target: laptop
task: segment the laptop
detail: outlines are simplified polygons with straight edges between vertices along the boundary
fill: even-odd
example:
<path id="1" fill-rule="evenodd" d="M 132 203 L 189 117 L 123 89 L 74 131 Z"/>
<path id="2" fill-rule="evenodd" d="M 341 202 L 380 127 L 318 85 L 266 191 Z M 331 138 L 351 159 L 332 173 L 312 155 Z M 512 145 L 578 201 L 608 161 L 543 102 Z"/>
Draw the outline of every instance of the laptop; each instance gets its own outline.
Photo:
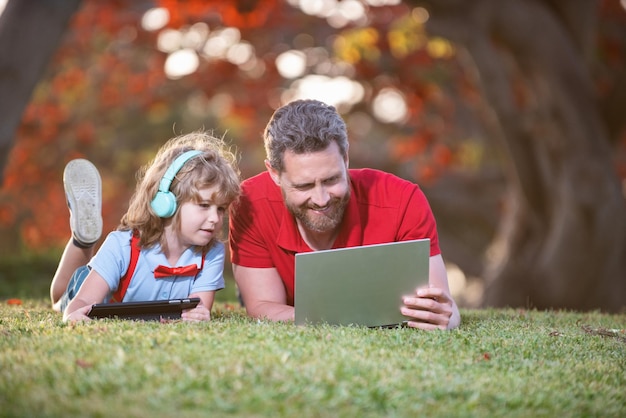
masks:
<path id="1" fill-rule="evenodd" d="M 200 301 L 200 298 L 186 298 L 182 299 L 175 299 L 151 301 L 105 303 L 93 304 L 88 316 L 95 319 L 107 318 L 152 321 L 158 321 L 162 319 L 180 319 L 183 310 L 196 307 Z"/>
<path id="2" fill-rule="evenodd" d="M 372 327 L 391 327 L 399 325 L 408 319 L 400 313 L 403 295 L 414 294 L 416 288 L 428 284 L 429 270 L 430 239 L 415 240 L 295 254 L 295 325 L 313 324 L 350 325 Z"/>

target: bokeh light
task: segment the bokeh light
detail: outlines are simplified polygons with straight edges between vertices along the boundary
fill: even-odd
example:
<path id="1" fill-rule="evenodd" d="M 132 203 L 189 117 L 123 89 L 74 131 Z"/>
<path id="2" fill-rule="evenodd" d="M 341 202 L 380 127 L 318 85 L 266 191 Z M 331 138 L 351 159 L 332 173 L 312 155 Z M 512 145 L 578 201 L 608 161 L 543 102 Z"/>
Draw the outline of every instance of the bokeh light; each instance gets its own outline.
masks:
<path id="1" fill-rule="evenodd" d="M 168 78 L 173 79 L 177 79 L 193 73 L 199 68 L 199 58 L 195 51 L 191 49 L 181 49 L 170 54 L 166 60 L 164 67 L 164 70 Z"/>
<path id="2" fill-rule="evenodd" d="M 383 88 L 374 99 L 372 105 L 372 110 L 376 118 L 383 123 L 403 123 L 407 118 L 408 114 L 408 110 L 406 102 L 402 94 L 398 90 L 391 88 Z"/>
<path id="3" fill-rule="evenodd" d="M 303 75 L 306 69 L 306 55 L 302 51 L 294 50 L 289 50 L 279 55 L 276 59 L 276 63 L 277 69 L 282 77 L 289 79 L 297 78 Z"/>
<path id="4" fill-rule="evenodd" d="M 350 108 L 355 104 L 361 101 L 364 95 L 364 89 L 361 84 L 344 76 L 332 77 L 321 75 L 308 75 L 293 82 L 290 89 L 283 94 L 282 100 L 284 103 L 298 99 L 316 99 L 337 107 Z"/>
<path id="5" fill-rule="evenodd" d="M 142 28 L 148 31 L 156 31 L 162 29 L 169 21 L 170 16 L 168 10 L 164 8 L 152 8 L 145 12 L 141 20 L 141 24 Z M 4 0 L 0 0 L 1 3 Z"/>

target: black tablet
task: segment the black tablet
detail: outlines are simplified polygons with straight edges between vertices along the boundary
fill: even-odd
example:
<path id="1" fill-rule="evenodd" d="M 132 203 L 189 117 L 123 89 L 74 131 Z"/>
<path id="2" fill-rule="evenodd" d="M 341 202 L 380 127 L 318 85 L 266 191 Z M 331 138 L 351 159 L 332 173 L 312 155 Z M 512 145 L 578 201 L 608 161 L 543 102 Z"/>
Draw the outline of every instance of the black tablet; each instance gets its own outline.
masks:
<path id="1" fill-rule="evenodd" d="M 87 314 L 91 318 L 110 318 L 151 321 L 166 319 L 180 319 L 183 310 L 196 307 L 200 301 L 200 298 L 185 298 L 181 299 L 175 299 L 151 301 L 145 301 L 113 303 L 102 303 L 92 305 L 92 310 Z"/>

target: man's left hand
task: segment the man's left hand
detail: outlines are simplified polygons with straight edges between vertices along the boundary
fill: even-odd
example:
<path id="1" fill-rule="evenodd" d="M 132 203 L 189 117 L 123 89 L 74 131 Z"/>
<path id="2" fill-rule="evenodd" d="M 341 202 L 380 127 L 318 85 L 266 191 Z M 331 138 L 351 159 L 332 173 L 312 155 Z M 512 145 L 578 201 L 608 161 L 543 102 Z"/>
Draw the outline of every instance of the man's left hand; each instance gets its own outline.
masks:
<path id="1" fill-rule="evenodd" d="M 401 313 L 409 318 L 407 324 L 411 327 L 427 330 L 441 329 L 443 330 L 448 329 L 453 310 L 454 301 L 446 292 L 439 288 L 433 287 L 417 288 L 416 295 L 406 296 L 403 299 L 404 306 L 401 307 Z"/>

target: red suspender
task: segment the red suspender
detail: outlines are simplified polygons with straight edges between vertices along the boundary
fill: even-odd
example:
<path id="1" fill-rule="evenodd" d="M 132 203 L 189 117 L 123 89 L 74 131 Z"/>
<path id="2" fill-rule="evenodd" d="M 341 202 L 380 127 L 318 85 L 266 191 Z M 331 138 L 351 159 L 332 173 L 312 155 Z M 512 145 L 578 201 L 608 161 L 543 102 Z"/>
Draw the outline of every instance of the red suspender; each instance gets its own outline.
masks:
<path id="1" fill-rule="evenodd" d="M 139 232 L 134 229 L 131 241 L 131 257 L 128 269 L 124 276 L 120 280 L 117 291 L 112 295 L 110 302 L 122 302 L 135 270 L 136 266 L 139 256 L 140 252 L 139 241 Z M 199 270 L 202 270 L 204 263 L 206 254 L 203 253 L 201 265 Z"/>
<path id="2" fill-rule="evenodd" d="M 131 257 L 129 266 L 127 271 L 123 277 L 120 280 L 117 291 L 113 295 L 110 302 L 122 302 L 123 299 L 129 285 L 135 269 L 140 252 L 139 243 L 139 234 L 137 230 L 134 229 L 131 241 Z"/>

